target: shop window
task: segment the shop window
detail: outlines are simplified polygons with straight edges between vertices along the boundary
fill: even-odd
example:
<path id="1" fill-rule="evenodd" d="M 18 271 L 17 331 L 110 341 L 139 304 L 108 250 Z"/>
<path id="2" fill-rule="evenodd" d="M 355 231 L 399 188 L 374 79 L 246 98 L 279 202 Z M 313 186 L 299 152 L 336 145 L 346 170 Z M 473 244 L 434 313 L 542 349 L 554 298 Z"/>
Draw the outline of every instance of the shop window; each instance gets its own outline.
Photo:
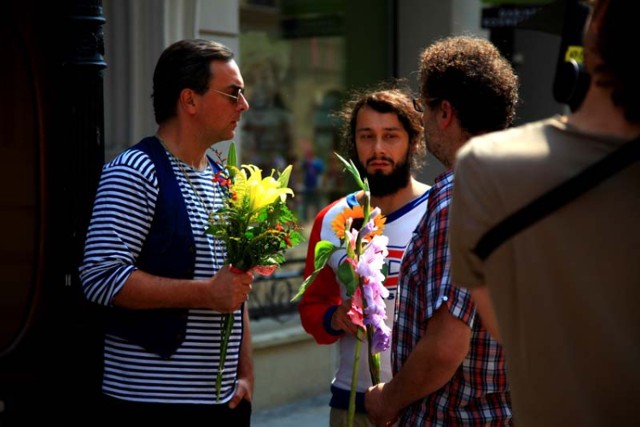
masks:
<path id="1" fill-rule="evenodd" d="M 341 106 L 345 92 L 363 83 L 373 83 L 388 75 L 389 66 L 385 62 L 389 52 L 386 46 L 373 48 L 367 44 L 387 35 L 391 18 L 385 15 L 388 10 L 388 2 L 360 2 L 365 7 L 358 8 L 344 0 L 291 0 L 269 1 L 247 0 L 240 5 L 240 62 L 251 109 L 244 114 L 241 121 L 241 160 L 259 165 L 264 170 L 279 169 L 288 164 L 295 164 L 290 184 L 301 196 L 294 199 L 300 217 L 309 221 L 315 216 L 317 209 L 336 197 L 344 194 L 348 185 L 335 161 L 334 151 L 339 151 L 338 124 L 332 114 Z M 347 61 L 353 51 L 367 52 L 367 57 L 378 57 L 375 61 L 382 64 L 382 70 L 371 67 L 360 82 L 349 81 L 349 75 L 363 76 L 362 71 L 349 73 L 348 67 L 361 67 L 363 63 Z M 367 36 L 353 31 L 351 21 L 365 19 L 376 10 L 386 24 L 367 28 Z M 314 164 L 322 163 L 322 167 L 312 169 L 319 177 L 305 179 L 304 172 L 312 172 L 303 166 L 305 159 L 314 159 Z M 306 206 L 312 200 L 304 200 L 304 194 L 315 194 L 313 206 Z M 305 180 L 308 187 L 314 184 L 317 188 L 305 188 Z"/>

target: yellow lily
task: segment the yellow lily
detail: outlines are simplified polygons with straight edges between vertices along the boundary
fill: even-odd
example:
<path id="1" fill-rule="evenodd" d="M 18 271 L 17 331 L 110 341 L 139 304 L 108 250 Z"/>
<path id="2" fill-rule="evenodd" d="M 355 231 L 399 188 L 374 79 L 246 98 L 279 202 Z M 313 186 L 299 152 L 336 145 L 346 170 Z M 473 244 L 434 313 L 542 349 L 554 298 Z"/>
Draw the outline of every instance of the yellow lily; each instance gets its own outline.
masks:
<path id="1" fill-rule="evenodd" d="M 233 185 L 236 196 L 234 204 L 243 205 L 246 198 L 251 211 L 256 211 L 275 202 L 279 196 L 285 202 L 287 194 L 294 194 L 292 190 L 283 185 L 283 180 L 277 180 L 272 176 L 262 177 L 262 170 L 254 165 L 242 165 L 241 169 L 236 171 Z M 291 165 L 281 175 L 288 177 Z"/>

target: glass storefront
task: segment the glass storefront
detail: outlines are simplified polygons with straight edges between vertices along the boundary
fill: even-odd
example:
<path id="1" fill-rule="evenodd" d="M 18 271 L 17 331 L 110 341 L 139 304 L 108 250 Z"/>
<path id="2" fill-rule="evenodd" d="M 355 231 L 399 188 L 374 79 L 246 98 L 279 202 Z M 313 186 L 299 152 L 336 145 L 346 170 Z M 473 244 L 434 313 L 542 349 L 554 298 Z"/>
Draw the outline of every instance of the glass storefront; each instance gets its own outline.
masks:
<path id="1" fill-rule="evenodd" d="M 267 171 L 274 167 L 280 169 L 288 164 L 295 164 L 290 184 L 302 197 L 297 197 L 299 217 L 308 220 L 313 219 L 319 208 L 335 197 L 343 195 L 350 183 L 345 180 L 333 152 L 339 150 L 338 124 L 332 114 L 341 104 L 348 90 L 375 83 L 389 76 L 388 47 L 376 48 L 367 44 L 376 41 L 376 35 L 385 37 L 392 23 L 388 11 L 388 2 L 350 2 L 338 0 L 246 0 L 240 4 L 240 62 L 251 109 L 243 115 L 241 123 L 242 161 L 259 165 Z M 366 35 L 353 29 L 353 23 L 374 15 L 381 17 L 383 25 L 366 26 Z M 353 72 L 348 71 L 350 67 L 368 66 L 372 59 L 379 66 Z M 362 3 L 363 9 L 354 7 Z M 358 60 L 361 55 L 366 61 Z"/>
<path id="2" fill-rule="evenodd" d="M 153 69 L 160 53 L 174 38 L 190 37 L 188 29 L 194 30 L 197 37 L 224 42 L 236 52 L 251 109 L 242 115 L 238 136 L 240 161 L 259 165 L 267 173 L 273 168 L 281 169 L 288 164 L 295 165 L 290 183 L 298 195 L 293 202 L 300 218 L 305 219 L 303 201 L 313 201 L 306 219 L 312 219 L 319 207 L 344 194 L 353 185 L 333 154 L 340 145 L 336 120 L 330 114 L 341 106 L 345 94 L 350 90 L 374 85 L 393 76 L 396 64 L 395 53 L 396 0 L 238 0 L 221 5 L 213 0 L 191 3 L 200 5 L 197 9 L 172 9 L 170 4 L 147 0 L 133 3 L 105 1 L 107 22 L 105 27 L 107 70 L 105 74 L 105 156 L 107 161 L 143 137 L 153 133 L 156 127 L 149 98 Z M 315 167 L 304 167 L 304 159 L 314 159 Z M 317 194 L 305 198 L 305 170 L 308 184 L 307 194 Z M 137 16 L 146 18 L 137 24 Z M 226 152 L 225 142 L 219 149 Z M 137 43 L 130 41 L 135 33 Z"/>

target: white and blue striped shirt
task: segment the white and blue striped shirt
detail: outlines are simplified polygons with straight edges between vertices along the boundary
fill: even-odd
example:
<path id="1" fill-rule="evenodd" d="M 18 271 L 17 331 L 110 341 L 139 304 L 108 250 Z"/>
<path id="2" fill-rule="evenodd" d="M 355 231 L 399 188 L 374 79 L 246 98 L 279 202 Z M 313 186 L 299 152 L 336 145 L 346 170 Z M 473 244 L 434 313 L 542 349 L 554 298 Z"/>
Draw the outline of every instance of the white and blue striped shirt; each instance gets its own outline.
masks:
<path id="1" fill-rule="evenodd" d="M 217 311 L 201 309 L 189 309 L 185 341 L 169 359 L 165 359 L 117 336 L 109 335 L 105 337 L 104 356 L 103 393 L 120 399 L 143 402 L 209 404 L 227 402 L 232 396 L 234 391 L 241 339 L 242 309 L 234 311 L 235 320 L 227 351 L 220 401 L 216 401 L 216 380 L 218 371 L 222 315 Z M 132 272 L 136 270 L 136 260 L 151 226 L 159 189 L 154 164 L 146 154 L 136 149 L 129 149 L 105 165 L 97 192 L 86 242 L 83 264 L 80 268 L 80 276 L 86 297 L 92 302 L 109 306 Z M 218 183 L 213 182 L 212 167 L 199 171 L 181 162 L 166 151 L 186 203 L 196 247 L 195 279 L 208 279 L 222 267 L 226 254 L 224 243 L 215 241 L 212 236 L 205 234 L 209 212 L 222 206 L 224 194 Z M 187 173 L 194 189 L 186 178 Z"/>

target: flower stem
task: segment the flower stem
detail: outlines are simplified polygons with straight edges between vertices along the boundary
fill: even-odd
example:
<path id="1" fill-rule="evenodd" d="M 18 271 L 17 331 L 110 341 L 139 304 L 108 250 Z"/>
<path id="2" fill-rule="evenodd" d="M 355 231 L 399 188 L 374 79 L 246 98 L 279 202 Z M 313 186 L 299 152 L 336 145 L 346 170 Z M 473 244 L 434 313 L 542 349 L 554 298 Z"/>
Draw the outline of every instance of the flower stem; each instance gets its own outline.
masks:
<path id="1" fill-rule="evenodd" d="M 224 366 L 226 358 L 229 337 L 234 323 L 234 313 L 222 314 L 222 322 L 223 336 L 221 345 L 220 356 L 219 368 L 216 383 L 216 388 L 217 400 L 221 399 L 220 398 L 221 386 L 222 382 L 222 378 L 224 371 Z"/>
<path id="2" fill-rule="evenodd" d="M 361 343 L 362 339 L 362 329 L 358 327 L 356 338 L 355 348 L 354 355 L 354 360 L 352 372 L 351 388 L 350 392 L 348 410 L 348 414 L 347 427 L 353 427 L 354 423 L 355 413 L 355 400 L 357 388 L 360 356 Z"/>
<path id="3" fill-rule="evenodd" d="M 372 385 L 377 385 L 380 381 L 380 353 L 373 353 L 372 345 L 373 341 L 374 329 L 371 325 L 367 326 L 368 347 L 368 351 L 369 371 L 371 377 Z"/>

